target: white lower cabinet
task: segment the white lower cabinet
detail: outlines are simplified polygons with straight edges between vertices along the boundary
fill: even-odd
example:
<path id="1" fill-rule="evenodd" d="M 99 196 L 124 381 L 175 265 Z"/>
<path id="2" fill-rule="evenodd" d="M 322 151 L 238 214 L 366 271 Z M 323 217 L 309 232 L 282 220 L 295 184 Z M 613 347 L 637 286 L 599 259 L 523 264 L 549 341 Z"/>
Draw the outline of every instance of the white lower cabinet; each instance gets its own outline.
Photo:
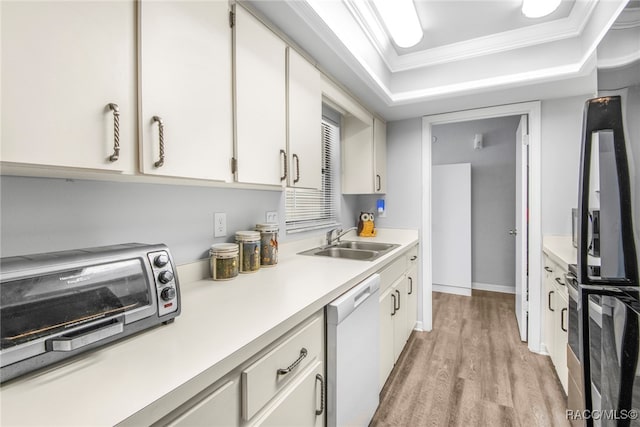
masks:
<path id="1" fill-rule="evenodd" d="M 237 375 L 232 379 L 224 380 L 222 384 L 204 397 L 197 403 L 183 413 L 177 418 L 165 425 L 171 427 L 212 426 L 226 427 L 225 426 L 239 425 L 239 403 L 240 385 L 239 376 Z"/>
<path id="2" fill-rule="evenodd" d="M 545 307 L 543 321 L 543 340 L 564 390 L 567 392 L 568 384 L 567 350 L 568 338 L 568 296 L 564 276 L 568 271 L 545 256 L 544 268 L 545 270 L 544 277 Z"/>
<path id="3" fill-rule="evenodd" d="M 324 427 L 326 414 L 325 407 L 326 384 L 325 375 L 325 325 L 324 310 L 320 310 L 233 370 L 222 379 L 203 390 L 194 394 L 190 399 L 156 422 L 143 422 L 157 426 L 271 426 Z"/>
<path id="4" fill-rule="evenodd" d="M 265 410 L 263 414 L 250 424 L 264 426 L 290 426 L 294 427 L 303 426 L 315 426 L 319 427 L 324 425 L 324 413 L 323 390 L 325 386 L 324 375 L 324 364 L 317 360 L 310 368 L 303 373 Z"/>
<path id="5" fill-rule="evenodd" d="M 380 294 L 380 349 L 379 392 L 383 387 L 401 353 L 412 331 L 416 324 L 417 314 L 417 245 L 406 254 L 397 259 L 380 272 L 381 277 Z"/>

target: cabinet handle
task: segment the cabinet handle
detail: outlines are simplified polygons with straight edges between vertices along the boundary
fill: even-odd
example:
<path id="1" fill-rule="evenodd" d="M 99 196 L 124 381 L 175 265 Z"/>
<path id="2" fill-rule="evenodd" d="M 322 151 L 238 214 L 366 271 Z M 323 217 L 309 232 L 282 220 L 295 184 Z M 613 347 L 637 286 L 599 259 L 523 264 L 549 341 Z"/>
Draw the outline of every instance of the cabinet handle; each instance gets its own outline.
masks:
<path id="1" fill-rule="evenodd" d="M 296 166 L 296 177 L 293 181 L 294 184 L 300 181 L 300 167 L 299 158 L 297 154 L 293 154 L 292 156 L 295 162 Z"/>
<path id="2" fill-rule="evenodd" d="M 411 295 L 413 292 L 413 278 L 409 276 L 408 279 L 409 279 L 410 289 L 408 293 L 408 295 Z"/>
<path id="3" fill-rule="evenodd" d="M 381 176 L 378 174 L 376 174 L 376 178 L 377 184 L 376 184 L 377 186 L 376 191 L 380 191 L 381 189 Z"/>
<path id="4" fill-rule="evenodd" d="M 551 295 L 555 292 L 553 291 L 549 291 L 548 294 L 548 309 L 552 312 L 556 311 L 551 307 Z"/>
<path id="5" fill-rule="evenodd" d="M 393 313 L 392 311 L 391 316 L 394 316 L 397 310 L 396 307 L 396 298 L 397 300 L 395 293 L 392 293 L 391 296 L 393 299 Z"/>
<path id="6" fill-rule="evenodd" d="M 399 311 L 401 307 L 400 306 L 400 291 L 396 290 L 395 291 L 397 294 L 397 298 L 398 306 L 396 310 Z"/>
<path id="7" fill-rule="evenodd" d="M 564 286 L 565 286 L 565 284 L 560 278 L 556 277 L 555 280 L 559 285 Z"/>
<path id="8" fill-rule="evenodd" d="M 322 375 L 317 373 L 316 377 L 316 381 L 320 381 L 321 391 L 321 396 L 320 409 L 315 411 L 316 416 L 322 415 L 324 411 L 325 405 L 325 390 L 324 379 Z"/>
<path id="9" fill-rule="evenodd" d="M 550 273 L 554 271 L 549 267 L 547 266 L 544 267 L 545 271 L 546 271 Z"/>
<path id="10" fill-rule="evenodd" d="M 114 125 L 114 152 L 109 158 L 110 161 L 113 162 L 117 161 L 119 158 L 120 147 L 119 134 L 119 118 L 120 114 L 118 105 L 114 103 L 109 103 L 108 106 L 109 110 L 113 113 Z"/>
<path id="11" fill-rule="evenodd" d="M 561 313 L 561 329 L 565 332 L 567 332 L 567 330 L 564 325 L 564 318 L 565 318 L 564 314 L 567 310 L 566 306 L 565 308 L 562 308 Z"/>
<path id="12" fill-rule="evenodd" d="M 410 261 L 415 261 L 417 258 L 417 256 L 412 256 L 410 259 Z"/>
<path id="13" fill-rule="evenodd" d="M 300 355 L 291 365 L 284 369 L 278 369 L 277 372 L 278 375 L 285 375 L 289 373 L 299 365 L 306 356 L 307 356 L 308 352 L 306 348 L 302 348 L 300 351 Z"/>
<path id="14" fill-rule="evenodd" d="M 281 149 L 280 152 L 281 156 L 283 157 L 284 171 L 284 175 L 280 177 L 280 180 L 283 181 L 287 178 L 288 171 L 286 170 L 288 169 L 287 164 L 287 158 L 286 151 Z"/>
<path id="15" fill-rule="evenodd" d="M 159 168 L 164 165 L 165 154 L 164 133 L 164 124 L 162 119 L 158 116 L 153 116 L 152 119 L 154 123 L 156 122 L 158 123 L 159 137 L 159 156 L 160 156 L 159 160 L 154 163 L 154 167 Z"/>

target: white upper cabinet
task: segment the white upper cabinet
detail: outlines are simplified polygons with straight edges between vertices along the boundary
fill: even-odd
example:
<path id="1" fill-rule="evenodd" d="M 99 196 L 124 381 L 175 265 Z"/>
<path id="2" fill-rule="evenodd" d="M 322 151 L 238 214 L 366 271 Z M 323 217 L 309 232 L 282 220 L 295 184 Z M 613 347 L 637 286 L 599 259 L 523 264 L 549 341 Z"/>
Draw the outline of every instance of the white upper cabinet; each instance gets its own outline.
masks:
<path id="1" fill-rule="evenodd" d="M 141 162 L 141 171 L 146 174 L 226 181 L 232 181 L 231 162 L 233 154 L 232 115 L 232 100 L 231 29 L 229 23 L 229 7 L 227 2 L 217 1 L 204 2 L 198 1 L 163 2 L 143 0 L 140 4 L 139 24 L 141 100 L 140 104 Z"/>
<path id="2" fill-rule="evenodd" d="M 387 175 L 386 168 L 386 123 L 374 117 L 373 135 L 374 167 L 374 193 L 386 193 L 386 186 L 387 188 L 386 179 Z"/>
<path id="3" fill-rule="evenodd" d="M 0 3 L 2 49 L 1 102 L 1 162 L 49 166 L 84 168 L 134 173 L 136 164 L 136 65 L 135 42 L 135 5 L 133 1 L 74 2 L 4 2 Z"/>
<path id="4" fill-rule="evenodd" d="M 288 186 L 295 187 L 321 189 L 322 181 L 322 144 L 321 137 L 322 99 L 320 81 L 320 72 L 293 49 L 289 47 L 287 51 L 288 77 L 288 127 L 289 131 L 288 144 Z"/>
<path id="5" fill-rule="evenodd" d="M 286 44 L 277 36 L 242 7 L 235 6 L 235 85 L 237 182 L 283 186 L 285 181 L 286 147 Z"/>

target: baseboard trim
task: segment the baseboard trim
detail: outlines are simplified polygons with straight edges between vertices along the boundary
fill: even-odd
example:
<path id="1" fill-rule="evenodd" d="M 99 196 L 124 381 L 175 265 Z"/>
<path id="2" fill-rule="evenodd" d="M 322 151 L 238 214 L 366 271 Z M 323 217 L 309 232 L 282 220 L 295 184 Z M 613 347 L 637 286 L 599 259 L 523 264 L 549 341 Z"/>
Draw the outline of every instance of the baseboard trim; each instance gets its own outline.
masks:
<path id="1" fill-rule="evenodd" d="M 471 288 L 464 288 L 453 286 L 441 285 L 433 283 L 432 286 L 432 291 L 440 292 L 459 295 L 467 296 L 471 296 Z"/>
<path id="2" fill-rule="evenodd" d="M 472 289 L 503 293 L 511 294 L 515 294 L 515 287 L 503 285 L 491 284 L 486 283 L 472 282 Z"/>

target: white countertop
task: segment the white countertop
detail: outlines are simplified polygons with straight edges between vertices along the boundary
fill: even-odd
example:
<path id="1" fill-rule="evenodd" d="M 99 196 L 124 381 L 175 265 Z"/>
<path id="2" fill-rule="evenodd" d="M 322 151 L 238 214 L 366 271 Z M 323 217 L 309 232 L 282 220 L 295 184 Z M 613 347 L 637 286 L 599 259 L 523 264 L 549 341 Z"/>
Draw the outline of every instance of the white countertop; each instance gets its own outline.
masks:
<path id="1" fill-rule="evenodd" d="M 136 424 L 158 410 L 162 397 L 172 392 L 171 400 L 189 397 L 192 390 L 205 388 L 287 331 L 418 242 L 418 231 L 378 229 L 378 237 L 362 239 L 348 234 L 342 240 L 364 240 L 401 244 L 397 248 L 374 261 L 364 261 L 297 255 L 299 251 L 317 246 L 320 240 L 281 244 L 278 264 L 270 268 L 263 268 L 253 274 L 242 274 L 232 281 L 216 282 L 209 279 L 199 280 L 205 262 L 178 267 L 182 301 L 182 314 L 171 324 L 154 328 L 76 358 L 65 364 L 9 382 L 0 388 L 0 422 L 3 426 L 24 425 L 83 425 Z"/>
<path id="2" fill-rule="evenodd" d="M 573 245 L 571 235 L 545 235 L 543 238 L 543 252 L 549 256 L 553 261 L 557 263 L 567 271 L 570 264 L 577 264 L 577 250 Z M 600 265 L 600 258 L 597 258 L 589 256 L 588 261 L 589 265 Z"/>

